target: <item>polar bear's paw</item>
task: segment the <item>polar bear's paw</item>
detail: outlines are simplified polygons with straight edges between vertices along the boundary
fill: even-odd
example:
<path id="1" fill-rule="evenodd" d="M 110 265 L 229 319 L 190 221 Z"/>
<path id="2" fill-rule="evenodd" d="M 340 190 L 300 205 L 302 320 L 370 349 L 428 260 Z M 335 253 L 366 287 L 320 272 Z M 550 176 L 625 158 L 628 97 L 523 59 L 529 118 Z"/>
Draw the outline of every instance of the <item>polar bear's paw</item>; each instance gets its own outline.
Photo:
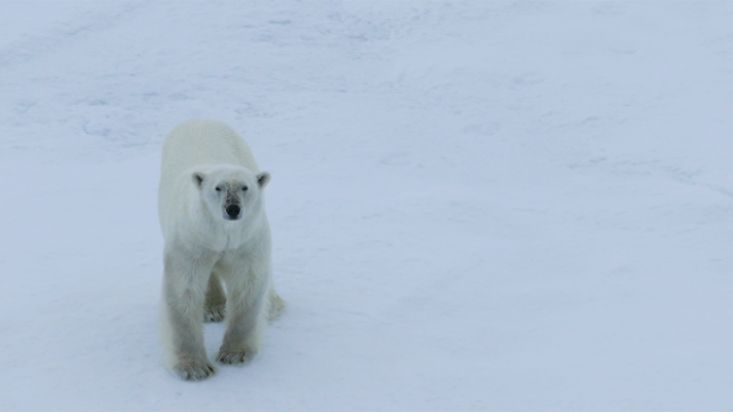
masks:
<path id="1" fill-rule="evenodd" d="M 216 372 L 214 368 L 207 360 L 199 361 L 188 360 L 180 362 L 173 367 L 175 373 L 183 379 L 189 381 L 197 381 L 205 379 L 211 376 Z"/>
<path id="2" fill-rule="evenodd" d="M 225 309 L 225 304 L 221 304 L 217 305 L 211 305 L 206 307 L 204 313 L 204 322 L 220 322 L 224 319 Z"/>
<path id="3" fill-rule="evenodd" d="M 218 353 L 217 359 L 220 363 L 229 365 L 238 364 L 244 363 L 250 360 L 254 355 L 256 351 L 248 350 L 242 351 L 238 351 L 231 352 L 222 350 Z"/>

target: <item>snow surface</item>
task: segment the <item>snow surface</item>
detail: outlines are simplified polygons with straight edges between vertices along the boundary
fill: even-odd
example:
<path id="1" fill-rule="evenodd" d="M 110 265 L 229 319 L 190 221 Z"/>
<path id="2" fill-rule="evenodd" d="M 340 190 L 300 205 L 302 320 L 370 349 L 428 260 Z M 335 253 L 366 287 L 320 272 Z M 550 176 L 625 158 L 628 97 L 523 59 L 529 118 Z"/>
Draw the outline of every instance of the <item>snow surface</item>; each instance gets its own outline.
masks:
<path id="1" fill-rule="evenodd" d="M 0 297 L 0 411 L 17 410 L 253 410 L 706 410 L 733 410 L 733 255 L 730 250 L 733 218 L 733 1 L 439 1 L 244 1 L 197 2 L 7 0 L 0 7 L 0 186 L 1 190 Z M 242 132 L 273 179 L 268 194 L 277 285 L 290 307 L 268 330 L 262 353 L 246 367 L 221 367 L 212 380 L 184 383 L 163 369 L 157 331 L 162 241 L 157 224 L 156 201 L 160 145 L 170 128 L 189 117 L 221 118 Z M 224 332 L 221 325 L 206 326 L 207 349 L 213 356 Z"/>

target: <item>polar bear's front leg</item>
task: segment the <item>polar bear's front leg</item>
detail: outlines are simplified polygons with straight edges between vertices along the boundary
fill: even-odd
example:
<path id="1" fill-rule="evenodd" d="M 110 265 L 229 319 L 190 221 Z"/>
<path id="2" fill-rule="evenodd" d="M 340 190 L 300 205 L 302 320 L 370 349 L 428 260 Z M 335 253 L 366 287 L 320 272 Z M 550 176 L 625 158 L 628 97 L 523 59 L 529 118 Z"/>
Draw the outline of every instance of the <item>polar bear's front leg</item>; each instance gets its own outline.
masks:
<path id="1" fill-rule="evenodd" d="M 166 252 L 165 260 L 164 287 L 164 336 L 172 369 L 182 378 L 186 380 L 199 380 L 207 378 L 214 373 L 214 369 L 207 359 L 204 345 L 202 325 L 204 303 L 206 288 L 213 264 L 213 259 L 180 252 Z"/>
<path id="2" fill-rule="evenodd" d="M 262 331 L 265 323 L 265 293 L 259 288 L 255 290 L 245 290 L 234 286 L 228 293 L 227 311 L 228 325 L 217 359 L 220 363 L 229 364 L 242 363 L 252 358 L 258 351 L 260 347 Z"/>

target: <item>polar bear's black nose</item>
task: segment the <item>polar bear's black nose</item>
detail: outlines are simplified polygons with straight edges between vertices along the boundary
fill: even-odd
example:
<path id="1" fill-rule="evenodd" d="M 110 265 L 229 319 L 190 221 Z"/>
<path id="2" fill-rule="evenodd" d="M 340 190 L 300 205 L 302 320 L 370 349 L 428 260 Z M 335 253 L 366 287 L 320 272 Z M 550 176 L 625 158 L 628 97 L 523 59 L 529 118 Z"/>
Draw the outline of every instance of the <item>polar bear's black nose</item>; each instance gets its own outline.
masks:
<path id="1" fill-rule="evenodd" d="M 239 205 L 233 204 L 232 205 L 228 205 L 226 208 L 226 212 L 229 217 L 233 219 L 235 219 L 239 216 L 240 210 L 241 210 Z"/>

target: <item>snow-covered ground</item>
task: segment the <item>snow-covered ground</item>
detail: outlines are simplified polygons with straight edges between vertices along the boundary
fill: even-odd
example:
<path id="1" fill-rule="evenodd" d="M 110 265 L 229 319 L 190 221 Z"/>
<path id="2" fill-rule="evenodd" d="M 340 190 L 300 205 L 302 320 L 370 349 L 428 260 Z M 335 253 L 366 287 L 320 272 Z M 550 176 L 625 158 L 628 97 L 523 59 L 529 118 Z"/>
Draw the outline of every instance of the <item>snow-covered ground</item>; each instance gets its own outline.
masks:
<path id="1" fill-rule="evenodd" d="M 614 410 L 732 410 L 733 396 L 733 1 L 314 1 L 6 1 L 0 5 L 0 312 L 0 410 L 232 410 Z M 190 116 L 222 119 L 241 131 L 273 178 L 267 198 L 274 239 L 275 281 L 290 307 L 268 330 L 262 353 L 246 367 L 220 367 L 214 378 L 198 383 L 184 383 L 163 369 L 156 330 L 162 242 L 157 223 L 156 200 L 160 145 L 169 129 Z M 214 354 L 224 332 L 221 325 L 206 326 L 207 349 Z"/>

